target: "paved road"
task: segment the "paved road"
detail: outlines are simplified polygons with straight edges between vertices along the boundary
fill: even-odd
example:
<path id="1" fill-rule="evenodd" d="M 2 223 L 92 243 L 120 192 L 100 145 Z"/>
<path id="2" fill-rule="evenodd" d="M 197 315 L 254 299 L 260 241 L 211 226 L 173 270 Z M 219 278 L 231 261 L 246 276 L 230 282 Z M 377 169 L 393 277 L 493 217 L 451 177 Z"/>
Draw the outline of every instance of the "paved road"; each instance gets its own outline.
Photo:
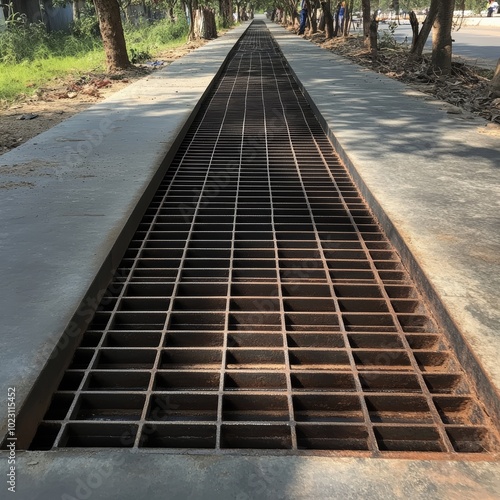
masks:
<path id="1" fill-rule="evenodd" d="M 500 55 L 500 27 L 463 27 L 458 31 L 453 31 L 453 38 L 455 42 L 453 45 L 453 54 L 457 57 L 476 62 L 480 66 L 490 67 L 494 68 Z M 397 27 L 395 34 L 396 38 L 399 42 L 404 42 L 406 38 L 409 45 L 413 37 L 410 25 L 403 25 Z M 432 38 L 430 35 L 426 45 L 426 49 L 431 50 Z M 387 29 L 387 24 L 380 24 L 380 30 Z"/>

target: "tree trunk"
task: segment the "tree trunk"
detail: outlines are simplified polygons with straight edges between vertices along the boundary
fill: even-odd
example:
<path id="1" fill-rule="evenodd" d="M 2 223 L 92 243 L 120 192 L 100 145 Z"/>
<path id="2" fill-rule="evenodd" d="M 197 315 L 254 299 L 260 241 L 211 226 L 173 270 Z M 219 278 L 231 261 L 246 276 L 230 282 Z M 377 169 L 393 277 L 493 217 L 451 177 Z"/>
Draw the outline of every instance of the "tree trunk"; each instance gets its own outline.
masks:
<path id="1" fill-rule="evenodd" d="M 399 0 L 393 0 L 393 6 L 395 13 L 396 17 L 397 17 L 399 23 L 400 8 L 400 4 Z"/>
<path id="2" fill-rule="evenodd" d="M 195 32 L 195 11 L 197 7 L 194 0 L 185 0 L 185 4 L 186 15 L 188 19 L 189 28 L 187 37 L 188 41 L 192 41 L 196 39 Z"/>
<path id="3" fill-rule="evenodd" d="M 236 7 L 236 21 L 238 24 L 241 20 L 240 15 L 240 3 L 239 1 L 235 1 Z"/>
<path id="4" fill-rule="evenodd" d="M 362 0 L 362 7 L 363 27 L 364 45 L 367 49 L 371 49 L 370 29 L 371 25 L 371 19 L 370 10 L 371 12 L 370 0 Z"/>
<path id="5" fill-rule="evenodd" d="M 344 25 L 343 36 L 348 36 L 350 29 L 350 24 L 352 16 L 354 0 L 349 0 L 351 1 L 346 2 L 345 10 Z"/>
<path id="6" fill-rule="evenodd" d="M 73 10 L 73 20 L 79 20 L 81 16 L 81 13 L 82 5 L 84 6 L 85 5 L 81 3 L 81 0 L 74 0 L 72 4 Z"/>
<path id="7" fill-rule="evenodd" d="M 448 75 L 451 73 L 452 51 L 452 38 L 451 33 L 453 25 L 453 15 L 455 4 L 455 0 L 439 0 L 436 19 L 434 25 L 431 70 L 440 75 Z"/>
<path id="8" fill-rule="evenodd" d="M 370 48 L 371 52 L 372 62 L 376 62 L 378 58 L 378 44 L 377 46 L 378 38 L 377 40 L 378 23 L 376 19 L 376 14 L 374 14 L 369 26 L 369 30 Z"/>
<path id="9" fill-rule="evenodd" d="M 438 0 L 432 0 L 428 13 L 423 23 L 419 34 L 417 38 L 412 45 L 412 48 L 409 55 L 408 60 L 410 62 L 419 58 L 422 56 L 423 49 L 435 20 L 437 14 Z"/>
<path id="10" fill-rule="evenodd" d="M 112 72 L 129 68 L 131 64 L 128 57 L 121 19 L 120 14 L 120 8 L 117 0 L 94 0 L 106 57 L 106 64 L 108 72 Z"/>
<path id="11" fill-rule="evenodd" d="M 214 11 L 206 7 L 196 9 L 194 17 L 195 18 L 194 25 L 194 35 L 196 38 L 207 39 L 213 39 L 217 37 L 216 23 L 215 19 L 215 15 Z"/>
<path id="12" fill-rule="evenodd" d="M 500 98 L 500 59 L 498 59 L 494 75 L 491 81 L 491 87 L 494 99 L 495 98 Z"/>
<path id="13" fill-rule="evenodd" d="M 327 1 L 321 3 L 322 8 L 324 16 L 325 28 L 325 36 L 327 39 L 331 39 L 334 35 L 333 24 L 333 17 L 330 8 L 330 3 L 331 2 Z"/>
<path id="14" fill-rule="evenodd" d="M 334 26 L 333 37 L 337 37 L 339 33 L 340 27 L 340 22 L 339 15 L 341 4 L 342 3 L 338 3 L 335 12 L 335 21 Z"/>
<path id="15" fill-rule="evenodd" d="M 325 30 L 325 16 L 324 12 L 323 3 L 322 4 L 321 3 L 322 7 L 323 10 L 321 15 L 320 18 L 318 26 L 318 30 L 323 31 Z"/>
<path id="16" fill-rule="evenodd" d="M 409 51 L 413 52 L 416 43 L 419 35 L 419 22 L 417 17 L 414 11 L 411 11 L 409 15 L 410 24 L 412 29 L 412 33 L 413 33 L 411 50 Z"/>
<path id="17" fill-rule="evenodd" d="M 119 5 L 125 19 L 126 23 L 129 23 L 130 19 L 129 18 L 129 12 L 128 14 L 129 7 L 131 3 L 131 0 L 126 1 L 128 2 L 119 2 Z M 143 4 L 143 11 L 145 14 L 146 9 L 144 3 Z"/>
<path id="18" fill-rule="evenodd" d="M 222 27 L 227 28 L 231 26 L 233 22 L 233 15 L 232 0 L 219 0 L 219 10 L 222 21 Z"/>
<path id="19" fill-rule="evenodd" d="M 309 27 L 310 25 L 309 33 L 310 35 L 316 33 L 318 29 L 317 18 L 317 7 L 316 0 L 308 0 L 308 7 Z"/>
<path id="20" fill-rule="evenodd" d="M 296 4 L 295 0 L 287 0 L 283 3 L 284 7 L 283 11 L 284 13 L 283 22 L 282 24 L 286 26 L 291 26 L 296 27 L 296 22 L 299 18 L 296 8 Z"/>

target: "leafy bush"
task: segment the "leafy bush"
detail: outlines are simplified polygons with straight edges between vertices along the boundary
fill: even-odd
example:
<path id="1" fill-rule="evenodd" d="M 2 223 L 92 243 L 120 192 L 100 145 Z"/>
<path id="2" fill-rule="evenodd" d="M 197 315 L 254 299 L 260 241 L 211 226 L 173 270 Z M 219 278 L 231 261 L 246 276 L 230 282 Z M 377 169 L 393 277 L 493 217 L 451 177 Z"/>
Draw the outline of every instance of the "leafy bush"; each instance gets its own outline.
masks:
<path id="1" fill-rule="evenodd" d="M 130 62 L 134 64 L 143 62 L 148 60 L 152 58 L 151 54 L 147 52 L 143 51 L 138 51 L 131 47 L 130 52 Z"/>
<path id="2" fill-rule="evenodd" d="M 124 23 L 124 29 L 127 46 L 131 51 L 139 52 L 152 53 L 156 52 L 161 47 L 171 42 L 187 36 L 188 30 L 187 22 L 184 16 L 180 16 L 176 22 L 173 22 L 168 19 L 150 22 L 143 20 L 139 23 L 135 25 L 128 23 Z"/>
<path id="3" fill-rule="evenodd" d="M 0 63 L 15 64 L 25 61 L 43 60 L 53 56 L 76 56 L 85 54 L 101 46 L 101 41 L 94 36 L 77 37 L 61 32 L 47 32 L 45 25 L 41 22 L 29 24 L 20 16 L 8 22 L 8 29 L 0 35 Z"/>
<path id="4" fill-rule="evenodd" d="M 8 29 L 0 35 L 0 61 L 8 63 L 16 63 L 26 59 L 33 60 L 35 56 L 35 51 L 39 49 L 43 52 L 47 48 L 48 38 L 44 23 L 27 24 L 23 16 L 17 16 L 7 21 Z"/>
<path id="5" fill-rule="evenodd" d="M 95 13 L 89 12 L 81 15 L 79 19 L 74 20 L 71 24 L 70 28 L 73 35 L 78 38 L 92 38 L 100 36 L 99 24 Z"/>
<path id="6" fill-rule="evenodd" d="M 388 25 L 387 30 L 383 30 L 382 32 L 378 31 L 379 47 L 382 48 L 395 48 L 398 44 L 395 37 L 395 32 L 398 26 L 396 22 L 390 22 Z"/>
<path id="7" fill-rule="evenodd" d="M 0 100 L 12 101 L 21 95 L 31 94 L 40 86 L 44 85 L 53 78 L 93 71 L 104 71 L 104 52 L 100 35 L 96 35 L 97 21 L 92 12 L 85 12 L 77 23 L 74 23 L 71 34 L 60 32 L 48 32 L 42 23 L 28 24 L 23 16 L 18 15 L 7 20 L 8 29 L 0 35 Z M 189 29 L 182 11 L 175 23 L 169 20 L 149 21 L 144 20 L 137 26 L 125 26 L 127 46 L 133 62 L 141 62 L 155 57 L 161 49 L 181 45 L 185 40 Z"/>
<path id="8" fill-rule="evenodd" d="M 25 61 L 44 60 L 52 56 L 59 57 L 83 55 L 102 46 L 97 19 L 93 12 L 89 10 L 71 25 L 71 34 L 60 32 L 47 32 L 45 25 L 41 22 L 32 24 L 27 23 L 25 17 L 17 15 L 7 21 L 8 29 L 0 35 L 0 63 L 15 64 Z M 177 21 L 173 22 L 169 19 L 154 21 L 143 20 L 136 25 L 125 23 L 124 28 L 127 45 L 134 59 L 138 62 L 146 57 L 146 54 L 151 54 L 157 51 L 163 46 L 186 36 L 188 32 L 188 26 L 185 16 L 180 15 Z"/>

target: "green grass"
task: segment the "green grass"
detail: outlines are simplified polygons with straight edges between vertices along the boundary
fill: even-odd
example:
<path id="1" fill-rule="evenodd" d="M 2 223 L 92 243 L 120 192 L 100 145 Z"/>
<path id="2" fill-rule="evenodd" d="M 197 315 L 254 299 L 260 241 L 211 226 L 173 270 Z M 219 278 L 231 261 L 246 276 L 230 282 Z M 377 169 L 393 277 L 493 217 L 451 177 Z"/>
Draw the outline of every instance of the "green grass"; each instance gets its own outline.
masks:
<path id="1" fill-rule="evenodd" d="M 129 52 L 133 49 L 133 51 L 147 53 L 153 56 L 159 52 L 185 43 L 188 30 L 187 23 L 183 17 L 174 24 L 167 20 L 160 21 L 152 25 L 144 24 L 137 26 L 125 25 L 124 29 L 127 46 Z"/>
<path id="2" fill-rule="evenodd" d="M 25 61 L 15 64 L 0 64 L 0 99 L 8 101 L 12 101 L 24 95 L 32 95 L 39 87 L 50 86 L 51 80 L 69 75 L 77 75 L 94 71 L 104 71 L 104 51 L 96 49 L 81 56 L 53 56 L 36 61 Z"/>
<path id="3" fill-rule="evenodd" d="M 51 80 L 72 75 L 78 76 L 84 73 L 105 71 L 105 60 L 104 51 L 99 40 L 88 36 L 84 38 L 58 33 L 49 34 L 43 33 L 39 26 L 32 30 L 20 30 L 9 34 L 9 39 L 0 37 L 0 100 L 11 102 L 24 96 L 33 94 L 38 88 L 50 86 Z M 142 59 L 149 57 L 154 59 L 160 52 L 183 45 L 186 41 L 187 27 L 185 22 L 170 23 L 169 21 L 162 21 L 153 25 L 125 26 L 125 33 L 129 55 L 140 54 Z"/>

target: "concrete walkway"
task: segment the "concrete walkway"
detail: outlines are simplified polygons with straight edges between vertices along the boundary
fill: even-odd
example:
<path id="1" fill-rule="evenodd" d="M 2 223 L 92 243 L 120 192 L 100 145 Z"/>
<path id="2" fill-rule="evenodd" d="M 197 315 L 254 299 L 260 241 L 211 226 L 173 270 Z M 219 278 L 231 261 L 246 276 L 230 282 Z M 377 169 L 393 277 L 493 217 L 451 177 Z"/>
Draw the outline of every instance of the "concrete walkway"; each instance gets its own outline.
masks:
<path id="1" fill-rule="evenodd" d="M 0 201 L 0 314 L 3 321 L 0 342 L 0 395 L 15 385 L 19 409 L 44 366 L 48 374 L 71 346 L 90 313 L 88 298 L 97 299 L 121 256 L 121 244 L 129 238 L 168 163 L 178 135 L 186 129 L 202 97 L 245 25 L 98 105 L 48 131 L 1 158 L 2 194 Z M 500 160 L 499 138 L 487 135 L 484 121 L 447 113 L 448 105 L 433 102 L 396 82 L 351 64 L 269 23 L 271 30 L 314 107 L 323 115 L 323 124 L 375 212 L 434 304 L 434 312 L 449 328 L 463 365 L 473 376 L 480 394 L 495 404 L 498 418 L 500 377 L 500 227 L 499 210 Z M 100 450 L 92 453 L 70 451 L 17 453 L 18 499 L 205 499 L 413 498 L 469 498 L 500 499 L 500 463 L 310 457 L 278 457 L 187 455 Z M 34 391 L 50 390 L 41 378 Z M 2 419 L 0 429 L 5 433 L 6 419 Z"/>

